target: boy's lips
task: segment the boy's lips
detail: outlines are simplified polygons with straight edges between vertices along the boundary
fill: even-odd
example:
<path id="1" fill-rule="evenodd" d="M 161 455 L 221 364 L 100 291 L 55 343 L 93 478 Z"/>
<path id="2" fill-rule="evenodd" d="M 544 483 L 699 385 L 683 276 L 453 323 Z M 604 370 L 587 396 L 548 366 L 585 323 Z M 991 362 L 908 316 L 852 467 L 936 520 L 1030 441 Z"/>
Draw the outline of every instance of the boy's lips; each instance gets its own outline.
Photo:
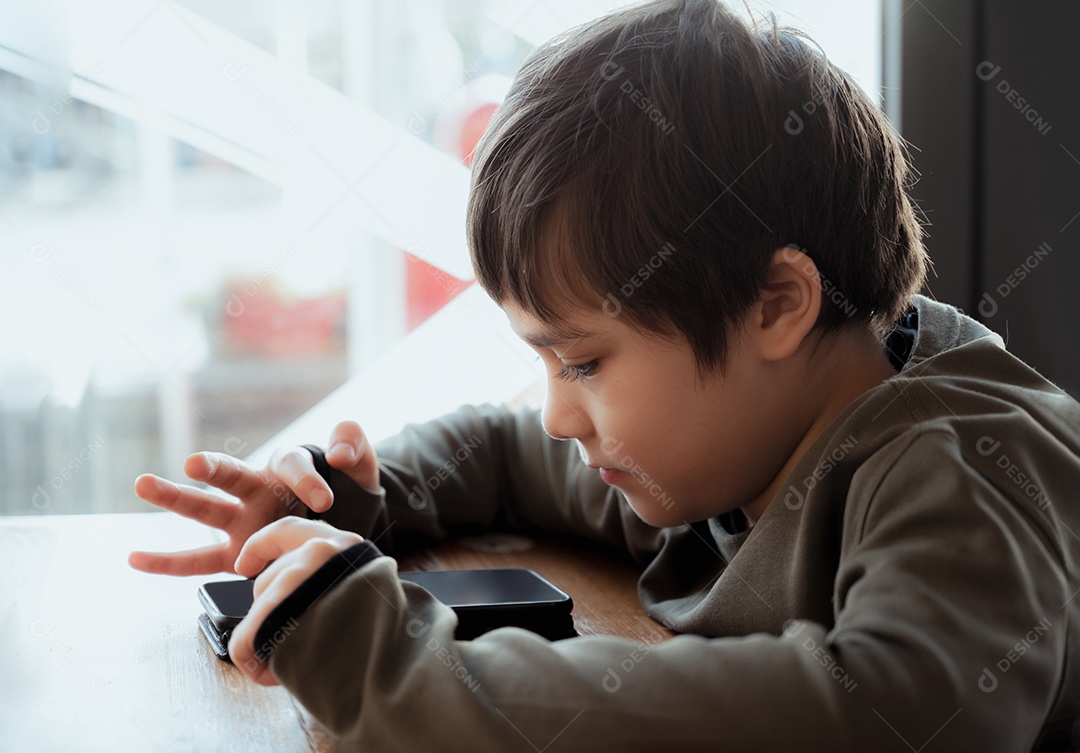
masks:
<path id="1" fill-rule="evenodd" d="M 589 463 L 588 467 L 599 471 L 599 475 L 604 482 L 610 485 L 616 484 L 626 475 L 625 471 L 618 469 Z"/>

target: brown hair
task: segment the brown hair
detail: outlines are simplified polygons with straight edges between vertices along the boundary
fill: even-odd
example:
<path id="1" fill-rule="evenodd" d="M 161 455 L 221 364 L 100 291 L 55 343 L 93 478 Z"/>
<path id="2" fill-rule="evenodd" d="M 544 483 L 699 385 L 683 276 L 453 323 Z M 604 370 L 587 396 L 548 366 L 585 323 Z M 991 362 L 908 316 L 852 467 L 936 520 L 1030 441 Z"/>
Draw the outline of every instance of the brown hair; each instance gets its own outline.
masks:
<path id="1" fill-rule="evenodd" d="M 905 309 L 925 278 L 927 262 L 919 224 L 906 191 L 912 176 L 903 147 L 881 110 L 802 33 L 774 25 L 763 30 L 744 21 L 719 0 L 659 0 L 617 12 L 567 32 L 543 45 L 526 60 L 474 153 L 468 213 L 469 248 L 480 285 L 500 304 L 510 300 L 556 328 L 574 306 L 600 306 L 637 328 L 687 339 L 701 369 L 723 368 L 730 332 L 762 292 L 773 251 L 794 243 L 817 264 L 825 294 L 818 327 L 824 334 L 860 323 L 882 336 Z"/>

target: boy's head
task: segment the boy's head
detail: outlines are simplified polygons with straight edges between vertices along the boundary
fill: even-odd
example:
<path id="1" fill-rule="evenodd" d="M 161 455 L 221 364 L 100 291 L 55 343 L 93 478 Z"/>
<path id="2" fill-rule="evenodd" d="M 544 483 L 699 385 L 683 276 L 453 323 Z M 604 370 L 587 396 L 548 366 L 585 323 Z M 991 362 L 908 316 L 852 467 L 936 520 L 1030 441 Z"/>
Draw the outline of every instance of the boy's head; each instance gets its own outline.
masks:
<path id="1" fill-rule="evenodd" d="M 644 519 L 661 526 L 750 504 L 775 478 L 817 416 L 797 401 L 803 373 L 777 370 L 770 363 L 823 336 L 858 331 L 866 342 L 882 335 L 907 306 L 926 275 L 921 231 L 906 191 L 910 173 L 902 146 L 880 110 L 808 40 L 792 30 L 753 27 L 716 0 L 661 0 L 623 10 L 553 39 L 527 59 L 474 154 L 468 221 L 470 249 L 479 282 L 563 377 L 592 379 L 597 359 L 619 364 L 618 377 L 600 367 L 594 381 L 548 394 L 544 425 L 553 436 L 577 438 L 588 462 L 629 472 L 614 480 Z M 719 470 L 729 481 L 721 500 L 685 507 L 673 501 L 710 497 Z M 750 318 L 773 329 L 748 344 L 745 327 Z M 535 336 L 568 335 L 554 346 Z"/>
<path id="2" fill-rule="evenodd" d="M 771 254 L 790 243 L 801 247 L 816 265 L 827 293 L 819 324 L 822 333 L 853 325 L 886 332 L 924 281 L 926 260 L 913 207 L 905 190 L 911 176 L 902 145 L 885 118 L 854 83 L 802 35 L 787 29 L 755 29 L 717 0 L 661 0 L 621 11 L 552 39 L 527 59 L 475 152 L 469 210 L 470 247 L 479 283 L 500 303 L 511 301 L 550 323 L 561 321 L 572 304 L 600 309 L 644 330 L 683 336 L 704 368 L 722 367 L 731 332 L 762 289 Z"/>

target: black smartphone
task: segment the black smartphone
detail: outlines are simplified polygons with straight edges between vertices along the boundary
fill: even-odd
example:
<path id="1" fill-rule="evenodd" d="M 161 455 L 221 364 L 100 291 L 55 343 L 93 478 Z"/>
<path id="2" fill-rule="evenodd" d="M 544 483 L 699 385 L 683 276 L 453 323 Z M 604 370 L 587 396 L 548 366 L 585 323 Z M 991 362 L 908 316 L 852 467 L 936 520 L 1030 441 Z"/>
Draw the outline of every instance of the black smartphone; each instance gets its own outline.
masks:
<path id="1" fill-rule="evenodd" d="M 570 596 L 533 571 L 521 568 L 496 569 L 404 572 L 399 574 L 400 580 L 413 582 L 431 593 L 435 598 L 454 609 L 459 621 L 454 636 L 459 640 L 469 640 L 496 628 L 513 626 L 529 630 L 553 641 L 576 636 L 572 616 L 573 603 Z"/>
<path id="2" fill-rule="evenodd" d="M 228 652 L 228 644 L 232 631 L 249 611 L 253 601 L 253 580 L 248 579 L 204 583 L 198 590 L 198 598 L 205 611 L 198 619 L 200 627 L 218 658 L 231 662 Z"/>
<path id="3" fill-rule="evenodd" d="M 533 571 L 520 568 L 499 569 L 403 572 L 398 574 L 401 580 L 414 583 L 454 610 L 458 617 L 455 639 L 470 640 L 496 628 L 512 626 L 529 630 L 553 641 L 576 636 L 572 615 L 573 604 L 570 596 Z M 228 643 L 232 630 L 248 612 L 253 600 L 253 580 L 232 580 L 206 583 L 198 590 L 198 597 L 206 611 L 199 616 L 199 625 L 218 657 L 229 662 Z"/>

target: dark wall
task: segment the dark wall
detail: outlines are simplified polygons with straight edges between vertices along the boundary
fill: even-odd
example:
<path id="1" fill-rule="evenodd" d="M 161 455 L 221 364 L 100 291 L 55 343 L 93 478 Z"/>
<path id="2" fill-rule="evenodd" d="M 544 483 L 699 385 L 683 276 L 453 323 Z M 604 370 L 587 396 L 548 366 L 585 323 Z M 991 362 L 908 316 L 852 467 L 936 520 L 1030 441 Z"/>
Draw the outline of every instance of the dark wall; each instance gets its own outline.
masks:
<path id="1" fill-rule="evenodd" d="M 887 61 L 900 59 L 900 94 L 890 109 L 911 149 L 915 165 L 922 176 L 912 192 L 929 222 L 927 245 L 935 266 L 928 294 L 957 305 L 1007 338 L 1008 349 L 1075 396 L 1080 396 L 1080 252 L 1080 57 L 1074 53 L 1080 34 L 1080 4 L 1074 0 L 1038 0 L 1022 3 L 1011 0 L 885 0 L 886 83 L 896 78 Z M 889 55 L 896 44 L 901 55 Z"/>

